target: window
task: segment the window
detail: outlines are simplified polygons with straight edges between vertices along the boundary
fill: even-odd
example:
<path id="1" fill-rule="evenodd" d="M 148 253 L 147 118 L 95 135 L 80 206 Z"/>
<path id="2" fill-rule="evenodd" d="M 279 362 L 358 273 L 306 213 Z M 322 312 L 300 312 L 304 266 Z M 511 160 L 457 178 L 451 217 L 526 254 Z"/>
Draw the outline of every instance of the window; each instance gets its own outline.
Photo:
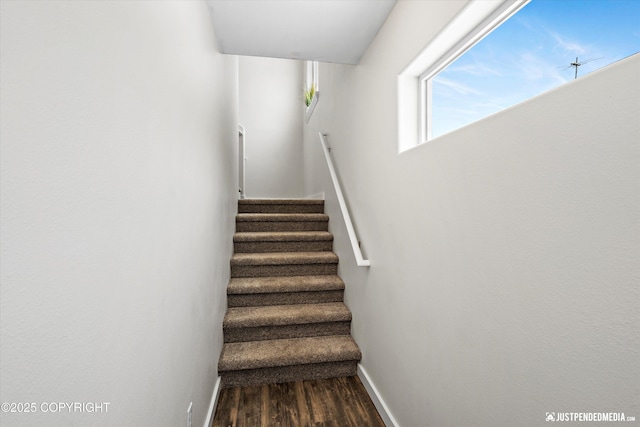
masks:
<path id="1" fill-rule="evenodd" d="M 429 118 L 431 112 L 431 78 L 525 5 L 530 0 L 510 0 L 496 1 L 474 0 L 469 3 L 440 33 L 398 76 L 398 149 L 402 152 L 430 139 L 431 125 Z"/>
<path id="2" fill-rule="evenodd" d="M 473 88 L 468 87 L 452 79 L 447 79 L 447 75 L 459 58 L 467 56 L 472 49 L 482 40 L 527 4 L 531 0 L 517 0 L 515 1 L 505 1 L 496 9 L 489 13 L 481 22 L 446 53 L 442 58 L 431 65 L 419 76 L 420 92 L 420 108 L 419 112 L 420 128 L 420 142 L 426 142 L 437 136 L 469 123 L 462 120 L 454 121 L 448 120 L 447 111 L 442 111 L 442 98 L 446 98 L 451 92 L 458 93 L 474 92 Z M 458 21 L 467 22 L 465 14 L 469 12 L 467 7 L 452 23 Z M 493 70 L 473 70 L 477 74 L 487 73 Z M 458 111 L 464 112 L 464 107 Z M 476 22 L 470 21 L 471 25 Z M 464 122 L 456 127 L 460 122 Z"/>
<path id="3" fill-rule="evenodd" d="M 319 98 L 318 71 L 319 65 L 317 61 L 305 61 L 305 86 L 304 93 L 306 109 L 305 120 L 308 122 L 314 110 Z"/>
<path id="4" fill-rule="evenodd" d="M 432 133 L 431 113 L 432 107 L 432 78 L 452 62 L 529 2 L 529 0 L 511 0 L 495 1 L 475 0 L 470 2 L 404 70 L 398 77 L 398 135 L 400 152 L 407 150 L 431 139 Z"/>
<path id="5" fill-rule="evenodd" d="M 398 77 L 399 109 L 399 147 L 402 151 L 464 126 L 572 80 L 579 76 L 617 61 L 640 51 L 637 21 L 640 11 L 640 3 L 635 0 L 580 0 L 559 2 L 555 0 L 516 0 L 488 1 L 476 0 L 471 2 Z"/>

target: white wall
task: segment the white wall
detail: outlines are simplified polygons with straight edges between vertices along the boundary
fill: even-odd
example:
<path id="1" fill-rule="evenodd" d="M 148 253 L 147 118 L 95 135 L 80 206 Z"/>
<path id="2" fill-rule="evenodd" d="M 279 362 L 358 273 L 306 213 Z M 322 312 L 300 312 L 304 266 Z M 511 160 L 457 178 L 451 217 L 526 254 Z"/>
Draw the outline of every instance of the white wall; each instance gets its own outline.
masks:
<path id="1" fill-rule="evenodd" d="M 303 193 L 302 117 L 303 105 L 303 73 L 301 61 L 280 59 L 239 56 L 239 70 L 240 94 L 239 109 L 240 121 L 246 130 L 246 197 L 263 198 L 292 198 L 301 197 Z"/>
<path id="2" fill-rule="evenodd" d="M 640 268 L 640 120 L 640 56 L 632 57 L 520 105 L 399 155 L 397 135 L 397 76 L 460 7 L 462 2 L 399 2 L 359 66 L 320 64 L 321 99 L 305 133 L 305 195 L 327 191 L 327 206 L 341 259 L 340 272 L 347 284 L 346 302 L 353 312 L 353 333 L 363 352 L 363 364 L 400 426 L 531 426 L 545 424 L 546 412 L 615 411 L 638 417 L 640 413 L 640 320 L 638 272 Z M 356 267 L 330 188 L 317 134 L 320 130 L 326 133 L 365 252 L 373 264 L 369 270 Z"/>
<path id="3" fill-rule="evenodd" d="M 217 375 L 217 359 L 222 345 L 221 320 L 224 315 L 237 187 L 237 58 L 219 55 L 205 2 L 3 1 L 1 5 L 1 262 L 1 312 L 0 402 L 36 402 L 36 414 L 0 413 L 2 426 L 185 426 L 188 403 L 193 401 L 193 426 L 203 426 Z M 107 413 L 42 413 L 42 402 L 109 402 Z"/>

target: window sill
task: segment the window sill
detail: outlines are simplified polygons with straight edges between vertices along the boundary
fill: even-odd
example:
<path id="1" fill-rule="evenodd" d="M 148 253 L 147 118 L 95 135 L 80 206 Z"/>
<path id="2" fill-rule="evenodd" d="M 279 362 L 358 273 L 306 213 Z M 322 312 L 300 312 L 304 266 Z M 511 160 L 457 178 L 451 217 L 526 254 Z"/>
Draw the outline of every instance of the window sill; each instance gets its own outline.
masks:
<path id="1" fill-rule="evenodd" d="M 318 102 L 319 94 L 320 93 L 316 92 L 313 97 L 310 104 L 306 109 L 305 118 L 305 123 L 308 123 L 313 113 Z"/>

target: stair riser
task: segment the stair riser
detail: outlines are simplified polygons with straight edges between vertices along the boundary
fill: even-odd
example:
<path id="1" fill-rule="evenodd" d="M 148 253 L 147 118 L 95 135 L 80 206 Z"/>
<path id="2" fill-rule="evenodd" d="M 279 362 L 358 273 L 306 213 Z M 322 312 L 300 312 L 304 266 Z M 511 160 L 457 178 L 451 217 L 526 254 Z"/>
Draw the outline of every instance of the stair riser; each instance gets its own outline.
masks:
<path id="1" fill-rule="evenodd" d="M 357 375 L 357 361 L 344 361 L 342 362 L 335 362 L 312 364 L 297 365 L 281 367 L 275 367 L 256 369 L 219 372 L 221 376 L 221 387 L 225 388 L 239 386 L 252 386 L 268 384 L 343 377 Z"/>
<path id="2" fill-rule="evenodd" d="M 332 241 L 291 241 L 287 242 L 238 242 L 234 243 L 234 253 L 257 253 L 280 252 L 303 252 L 326 251 L 332 251 Z"/>
<path id="3" fill-rule="evenodd" d="M 257 204 L 239 204 L 238 209 L 238 213 L 324 213 L 324 206 L 321 204 L 303 204 L 279 205 Z"/>
<path id="4" fill-rule="evenodd" d="M 231 265 L 231 277 L 237 278 L 246 277 L 271 277 L 316 275 L 333 275 L 337 274 L 337 264 L 299 264 L 295 265 Z"/>
<path id="5" fill-rule="evenodd" d="M 254 327 L 224 328 L 224 342 L 230 342 L 259 341 L 263 340 L 295 338 L 336 335 L 346 335 L 350 334 L 350 321 L 334 322 L 294 325 L 282 325 L 274 326 Z"/>
<path id="6" fill-rule="evenodd" d="M 328 231 L 328 221 L 236 221 L 236 232 L 275 232 L 298 231 Z"/>
<path id="7" fill-rule="evenodd" d="M 238 307 L 261 306 L 298 304 L 307 304 L 337 302 L 343 302 L 344 291 L 340 290 L 338 291 L 304 292 L 288 292 L 278 293 L 256 294 L 233 294 L 227 296 L 228 307 Z"/>

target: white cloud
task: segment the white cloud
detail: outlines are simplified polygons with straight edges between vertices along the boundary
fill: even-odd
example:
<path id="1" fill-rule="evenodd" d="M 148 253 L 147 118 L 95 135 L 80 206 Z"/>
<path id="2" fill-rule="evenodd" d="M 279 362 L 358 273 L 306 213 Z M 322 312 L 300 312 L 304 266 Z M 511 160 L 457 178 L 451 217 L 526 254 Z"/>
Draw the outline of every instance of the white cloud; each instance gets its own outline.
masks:
<path id="1" fill-rule="evenodd" d="M 456 92 L 462 95 L 467 95 L 471 94 L 476 95 L 481 95 L 481 92 L 466 85 L 449 79 L 444 78 L 440 76 L 435 77 L 432 84 L 437 85 L 439 84 Z"/>
<path id="2" fill-rule="evenodd" d="M 502 76 L 503 74 L 497 69 L 486 64 L 478 63 L 473 63 L 475 64 L 470 64 L 459 66 L 452 65 L 449 69 L 452 72 L 461 72 L 477 76 L 484 76 L 489 75 Z"/>
<path id="3" fill-rule="evenodd" d="M 562 84 L 568 81 L 568 77 L 558 68 L 558 64 L 552 63 L 545 59 L 531 52 L 526 52 L 519 55 L 519 62 L 517 66 L 523 78 L 530 81 L 532 80 L 544 82 L 545 81 L 552 81 L 554 85 Z M 547 86 L 543 84 L 542 86 Z"/>
<path id="4" fill-rule="evenodd" d="M 586 53 L 587 51 L 586 47 L 585 47 L 580 44 L 576 42 L 567 40 L 557 33 L 553 31 L 549 30 L 549 33 L 556 42 L 558 47 L 564 50 L 569 53 L 575 54 L 576 55 L 580 55 Z"/>

